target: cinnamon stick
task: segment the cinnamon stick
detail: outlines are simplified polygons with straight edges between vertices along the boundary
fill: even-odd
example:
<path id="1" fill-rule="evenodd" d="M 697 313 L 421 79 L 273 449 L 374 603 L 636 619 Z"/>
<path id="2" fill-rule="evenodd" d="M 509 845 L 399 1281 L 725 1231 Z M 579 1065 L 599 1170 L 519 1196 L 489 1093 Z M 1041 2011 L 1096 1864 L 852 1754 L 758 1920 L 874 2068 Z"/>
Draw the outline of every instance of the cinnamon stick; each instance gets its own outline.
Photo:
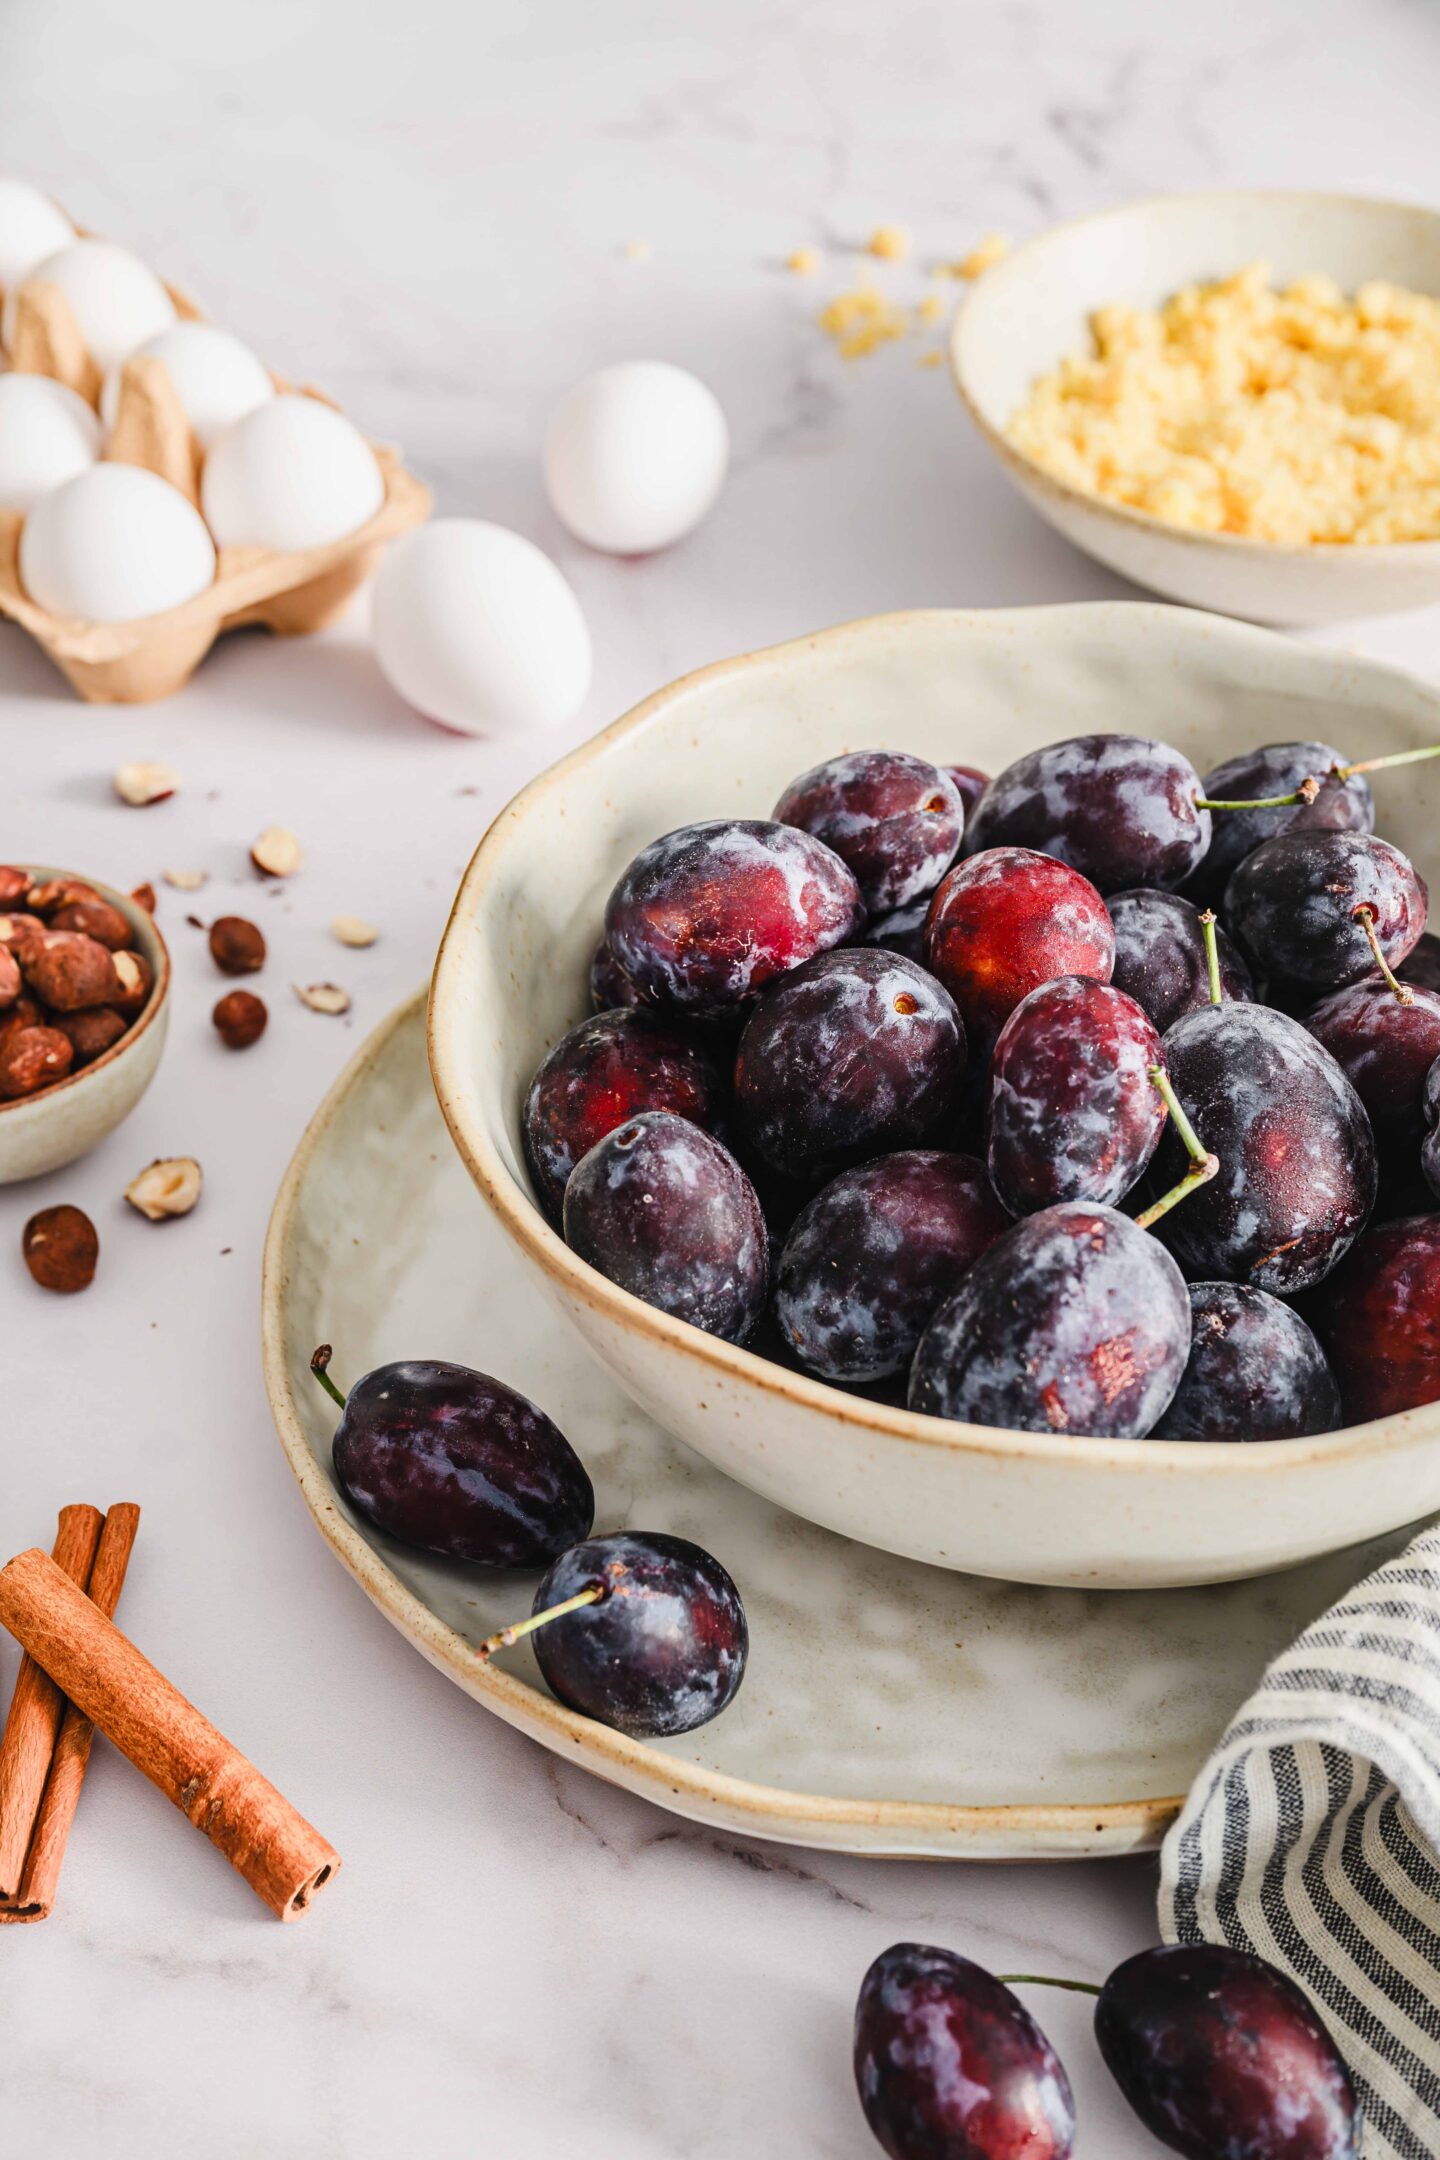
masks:
<path id="1" fill-rule="evenodd" d="M 13 1903 L 20 1888 L 26 1856 L 49 1770 L 65 1704 L 62 1689 L 28 1653 L 21 1663 L 0 1748 L 0 1903 Z M 52 1560 L 46 1560 L 46 1567 L 83 1603 L 83 1588 L 91 1571 L 102 1522 L 99 1511 L 85 1504 L 61 1509 Z"/>
<path id="2" fill-rule="evenodd" d="M 181 1694 L 43 1552 L 37 1549 L 20 1554 L 0 1570 L 0 1621 L 85 1716 L 211 1840 L 265 1902 L 283 1921 L 298 1918 L 341 1865 L 338 1854 L 226 1738 Z"/>
<path id="3" fill-rule="evenodd" d="M 54 1905 L 67 1842 L 88 1765 L 94 1729 L 92 1721 L 72 1702 L 66 1702 L 16 1901 L 0 1918 L 35 1922 L 48 1916 Z M 134 1503 L 113 1504 L 104 1519 L 86 1591 L 92 1604 L 108 1618 L 114 1615 L 136 1537 L 140 1511 Z"/>

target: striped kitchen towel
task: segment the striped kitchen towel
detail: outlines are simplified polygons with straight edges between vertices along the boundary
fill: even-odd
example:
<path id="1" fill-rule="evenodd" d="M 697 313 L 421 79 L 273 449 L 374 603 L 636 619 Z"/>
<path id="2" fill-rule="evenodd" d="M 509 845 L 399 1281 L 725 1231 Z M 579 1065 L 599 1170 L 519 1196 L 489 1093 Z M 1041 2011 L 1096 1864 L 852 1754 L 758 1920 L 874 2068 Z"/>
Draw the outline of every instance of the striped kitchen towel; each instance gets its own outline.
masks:
<path id="1" fill-rule="evenodd" d="M 1365 2108 L 1365 2160 L 1435 2160 L 1440 2153 L 1440 1526 L 1433 1526 L 1316 1621 L 1271 1665 L 1200 1776 L 1163 1848 L 1159 1922 L 1164 1939 L 1223 1943 L 1253 1951 L 1290 1974 L 1317 2003 L 1352 2070 Z"/>

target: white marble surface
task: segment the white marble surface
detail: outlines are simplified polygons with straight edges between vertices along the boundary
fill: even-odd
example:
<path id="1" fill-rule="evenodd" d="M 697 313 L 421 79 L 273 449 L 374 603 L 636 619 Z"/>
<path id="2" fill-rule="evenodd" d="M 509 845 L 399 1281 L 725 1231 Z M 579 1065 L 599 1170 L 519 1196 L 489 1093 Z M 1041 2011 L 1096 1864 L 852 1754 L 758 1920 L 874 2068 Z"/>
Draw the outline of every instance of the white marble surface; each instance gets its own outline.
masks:
<path id="1" fill-rule="evenodd" d="M 414 1656 L 323 1554 L 282 1465 L 261 1392 L 255 1328 L 258 1256 L 271 1193 L 312 1105 L 363 1031 L 424 975 L 453 880 L 489 812 L 561 743 L 472 744 L 422 725 L 385 690 L 366 655 L 362 615 L 313 644 L 232 641 L 179 699 L 152 712 L 81 709 L 17 632 L 0 629 L 0 857 L 33 851 L 128 884 L 178 863 L 212 870 L 201 911 L 250 907 L 272 938 L 270 1038 L 243 1060 L 215 1045 L 205 1017 L 218 987 L 180 895 L 163 903 L 178 970 L 173 1038 L 155 1090 L 130 1124 L 74 1171 L 0 1200 L 4 1365 L 0 1546 L 41 1539 L 63 1499 L 137 1497 L 146 1517 L 124 1613 L 134 1634 L 334 1837 L 348 1868 L 310 1920 L 284 1931 L 125 1764 L 98 1750 L 54 1920 L 6 1935 L 0 2148 L 57 2159 L 203 2149 L 215 2160 L 378 2160 L 378 2155 L 855 2156 L 871 2150 L 848 2083 L 849 2006 L 867 1959 L 896 1936 L 941 1939 L 984 1959 L 1095 1975 L 1152 1934 L 1152 1865 L 1004 1871 L 852 1863 L 717 1841 L 557 1766 L 482 1714 Z M 575 581 L 596 637 L 596 684 L 573 740 L 689 665 L 855 614 L 915 603 L 1011 604 L 1122 592 L 1028 515 L 967 439 L 945 377 L 899 346 L 846 368 L 811 326 L 818 295 L 849 277 L 841 247 L 892 218 L 939 254 L 1155 189 L 1232 181 L 1323 185 L 1422 197 L 1431 186 L 1438 29 L 1413 0 L 1255 0 L 1237 15 L 1157 9 L 1146 0 L 690 6 L 256 0 L 239 13 L 154 0 L 103 12 L 74 0 L 0 3 L 0 162 L 45 181 L 85 223 L 134 244 L 281 367 L 329 387 L 373 433 L 401 440 L 446 507 L 509 521 L 553 550 Z M 640 565 L 589 557 L 559 535 L 538 491 L 537 440 L 551 400 L 590 365 L 645 352 L 698 367 L 731 415 L 736 469 L 718 512 L 688 546 Z M 30 1209 L 63 1196 L 90 1208 L 103 1236 L 101 1277 L 72 1304 L 34 1290 L 17 1257 Z M 1076 2079 L 1084 2160 L 1137 2160 L 1150 2149 L 1095 2065 L 1083 1998 L 1036 2000 Z M 189 1151 L 205 1164 L 206 1199 L 188 1221 L 152 1229 L 122 1207 L 122 1185 L 152 1154 Z M 256 892 L 242 850 L 271 821 L 303 835 L 307 868 L 281 893 Z M 184 794 L 143 814 L 113 803 L 108 772 L 136 755 L 177 763 Z M 1435 666 L 1437 612 L 1341 634 L 1410 666 Z M 348 1021 L 309 1015 L 286 987 L 326 975 L 354 990 Z M 340 953 L 324 927 L 342 909 L 383 926 L 373 952 Z M 836 249 L 818 286 L 777 267 L 802 241 Z"/>

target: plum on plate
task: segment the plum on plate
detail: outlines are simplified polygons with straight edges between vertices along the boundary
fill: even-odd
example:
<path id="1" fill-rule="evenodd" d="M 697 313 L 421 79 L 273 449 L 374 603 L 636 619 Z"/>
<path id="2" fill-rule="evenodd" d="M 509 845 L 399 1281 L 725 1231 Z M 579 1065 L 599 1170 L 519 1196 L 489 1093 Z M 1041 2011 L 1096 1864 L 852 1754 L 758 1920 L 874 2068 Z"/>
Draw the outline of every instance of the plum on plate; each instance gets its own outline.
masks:
<path id="1" fill-rule="evenodd" d="M 1231 930 L 1262 975 L 1309 987 L 1314 995 L 1339 989 L 1373 972 L 1379 960 L 1393 969 L 1407 956 L 1424 929 L 1428 897 L 1424 881 L 1401 850 L 1371 834 L 1331 830 L 1295 830 L 1267 841 L 1243 859 L 1228 884 L 1223 908 Z"/>
<path id="2" fill-rule="evenodd" d="M 1200 905 L 1220 906 L 1229 879 L 1241 861 L 1264 841 L 1291 830 L 1324 829 L 1373 832 L 1376 812 L 1369 783 L 1361 774 L 1340 777 L 1349 760 L 1332 746 L 1314 740 L 1257 746 L 1222 762 L 1203 777 L 1203 794 L 1206 800 L 1264 806 L 1275 798 L 1293 795 L 1311 780 L 1320 783 L 1313 799 L 1273 806 L 1212 810 L 1211 845 L 1184 889 Z"/>
<path id="3" fill-rule="evenodd" d="M 564 1238 L 579 1257 L 632 1295 L 703 1330 L 738 1343 L 748 1335 L 765 1304 L 768 1286 L 768 1237 L 758 1197 L 740 1165 L 719 1142 L 695 1124 L 669 1111 L 643 1112 L 607 1134 L 580 1160 L 565 1189 Z"/>
<path id="4" fill-rule="evenodd" d="M 1428 1213 L 1383 1224 L 1362 1236 L 1325 1286 L 1311 1316 L 1338 1380 L 1347 1423 L 1357 1424 L 1440 1400 L 1440 1214 Z"/>
<path id="5" fill-rule="evenodd" d="M 1138 886 L 1178 887 L 1194 871 L 1211 843 L 1211 815 L 1197 805 L 1203 789 L 1190 761 L 1164 742 L 1125 734 L 1097 733 L 1050 744 L 1021 756 L 991 781 L 968 824 L 964 845 L 967 856 L 1000 846 L 1022 846 L 1060 859 L 1089 879 L 1103 894 Z"/>
<path id="6" fill-rule="evenodd" d="M 1191 1283 L 1192 1335 L 1190 1355 L 1175 1396 L 1153 1430 L 1153 1437 L 1183 1440 L 1264 1441 L 1325 1433 L 1341 1423 L 1340 1395 L 1334 1376 L 1315 1334 L 1295 1310 L 1263 1290 L 1226 1282 Z"/>
<path id="7" fill-rule="evenodd" d="M 926 932 L 926 960 L 930 971 L 953 996 L 974 1049 L 986 1057 L 1007 1017 L 1029 992 L 1061 974 L 1109 982 L 1115 959 L 1115 931 L 1098 890 L 1066 865 L 1029 849 L 1006 846 L 974 854 L 948 872 L 933 900 Z"/>
<path id="8" fill-rule="evenodd" d="M 1182 1014 L 1211 1002 L 1208 956 L 1200 912 L 1187 898 L 1157 888 L 1139 888 L 1112 894 L 1106 903 L 1114 926 L 1116 950 L 1112 983 L 1132 997 L 1148 1014 L 1162 1035 Z M 1253 1001 L 1255 993 L 1249 970 L 1224 930 L 1217 927 L 1216 938 L 1222 996 L 1233 1001 Z"/>
<path id="9" fill-rule="evenodd" d="M 891 912 L 933 890 L 960 846 L 965 814 L 959 791 L 944 770 L 905 753 L 871 749 L 834 757 L 802 774 L 787 787 L 772 812 L 776 821 L 806 831 L 835 851 L 854 872 L 865 907 L 871 914 Z"/>
<path id="10" fill-rule="evenodd" d="M 1032 991 L 1009 1017 L 994 1048 L 986 1160 L 996 1192 L 1012 1214 L 1028 1214 L 1063 1201 L 1088 1200 L 1114 1207 L 1142 1176 L 1159 1141 L 1167 1112 L 1150 1073 L 1163 1062 L 1160 1035 L 1141 1007 L 1122 991 L 1082 977 L 1063 976 Z"/>
<path id="11" fill-rule="evenodd" d="M 968 1155 L 915 1150 L 898 1152 L 845 1172 L 820 1191 L 799 1214 L 783 1247 L 776 1273 L 775 1312 L 780 1329 L 804 1365 L 830 1381 L 870 1382 L 903 1370 L 937 1306 L 954 1291 L 967 1268 L 1009 1226 L 1010 1217 L 995 1196 L 981 1162 Z"/>

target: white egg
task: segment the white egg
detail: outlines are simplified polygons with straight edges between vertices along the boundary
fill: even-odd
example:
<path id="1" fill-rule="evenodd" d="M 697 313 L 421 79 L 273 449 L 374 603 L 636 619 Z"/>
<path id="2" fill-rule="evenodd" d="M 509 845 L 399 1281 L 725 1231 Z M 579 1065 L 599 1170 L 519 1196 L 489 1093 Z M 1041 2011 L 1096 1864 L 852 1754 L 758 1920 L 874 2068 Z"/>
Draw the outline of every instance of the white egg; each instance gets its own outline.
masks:
<path id="1" fill-rule="evenodd" d="M 101 622 L 129 621 L 171 609 L 206 589 L 215 579 L 215 549 L 203 522 L 187 498 L 156 474 L 128 464 L 100 462 L 38 501 L 21 528 L 19 563 L 21 580 L 30 597 L 54 614 Z"/>
<path id="2" fill-rule="evenodd" d="M 0 373 L 0 509 L 26 513 L 40 499 L 95 463 L 101 448 L 101 426 L 87 402 L 65 386 L 37 373 Z"/>
<path id="3" fill-rule="evenodd" d="M 207 322 L 180 321 L 136 349 L 128 358 L 153 357 L 163 363 L 180 404 L 202 448 L 208 450 L 220 434 L 276 395 L 270 377 L 258 358 L 241 340 Z M 101 390 L 100 413 L 108 430 L 117 418 L 122 368 L 109 372 Z"/>
<path id="4" fill-rule="evenodd" d="M 41 262 L 69 244 L 75 237 L 72 223 L 51 199 L 25 180 L 0 175 L 0 291 L 18 286 Z"/>
<path id="5" fill-rule="evenodd" d="M 176 321 L 175 307 L 159 278 L 138 257 L 113 243 L 81 237 L 33 267 L 28 279 L 55 285 L 68 302 L 92 359 L 103 373 L 123 361 L 137 346 Z M 13 340 L 17 293 L 6 294 L 2 340 L 8 348 Z"/>
<path id="6" fill-rule="evenodd" d="M 568 582 L 545 554 L 521 535 L 484 521 L 452 517 L 435 521 L 397 540 L 383 559 L 373 589 L 372 640 L 379 665 L 393 688 L 425 715 L 472 734 L 498 734 L 554 727 L 572 718 L 588 693 L 592 652 L 586 622 Z"/>
<path id="7" fill-rule="evenodd" d="M 687 371 L 663 361 L 633 361 L 608 367 L 582 380 L 561 400 L 547 431 L 543 464 L 547 489 L 555 513 L 573 534 L 598 550 L 627 555 L 662 549 L 690 533 L 712 507 L 724 482 L 728 461 L 728 432 L 721 406 L 706 385 Z"/>
<path id="8" fill-rule="evenodd" d="M 201 486 L 203 512 L 217 543 L 223 547 L 255 546 L 288 553 L 330 543 L 353 532 L 377 512 L 384 500 L 384 479 L 372 450 L 351 422 L 324 402 L 288 393 L 263 404 L 220 436 L 206 461 Z"/>

